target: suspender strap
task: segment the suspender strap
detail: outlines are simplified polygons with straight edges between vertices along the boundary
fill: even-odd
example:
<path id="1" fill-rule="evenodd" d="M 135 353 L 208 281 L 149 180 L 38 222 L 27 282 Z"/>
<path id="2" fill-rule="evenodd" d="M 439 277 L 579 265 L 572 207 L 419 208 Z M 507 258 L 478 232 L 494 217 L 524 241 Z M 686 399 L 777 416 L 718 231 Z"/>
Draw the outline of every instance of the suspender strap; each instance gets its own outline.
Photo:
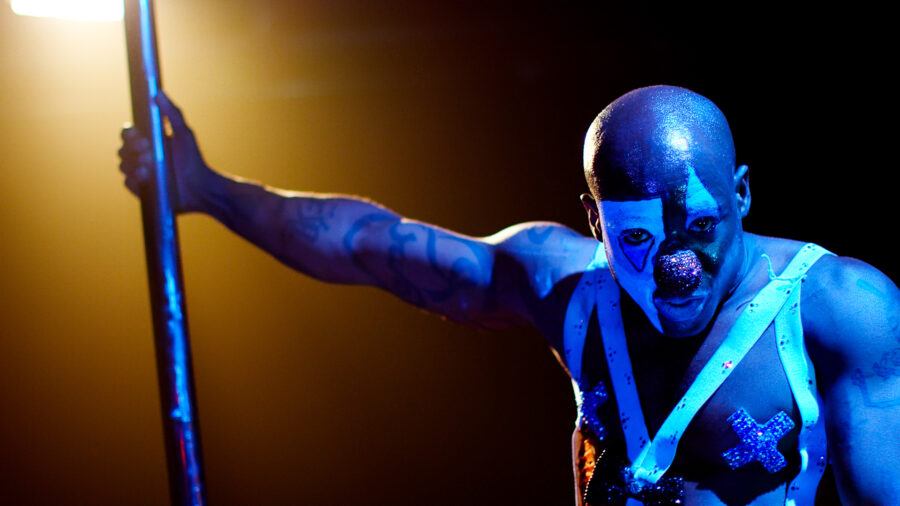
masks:
<path id="1" fill-rule="evenodd" d="M 632 463 L 631 469 L 635 478 L 653 483 L 657 482 L 672 464 L 679 441 L 691 420 L 732 372 L 765 331 L 790 294 L 793 283 L 781 280 L 774 280 L 761 290 L 737 320 L 725 339 L 703 368 L 693 383 L 661 426 L 653 440 Z"/>
<path id="2" fill-rule="evenodd" d="M 742 312 L 723 342 L 698 375 L 694 382 L 664 422 L 654 438 L 650 442 L 634 380 L 619 306 L 620 290 L 609 274 L 603 245 L 599 245 L 591 262 L 577 285 L 567 309 L 563 336 L 566 363 L 572 380 L 581 419 L 582 394 L 580 388 L 583 349 L 592 310 L 596 307 L 605 352 L 626 444 L 627 456 L 632 463 L 631 472 L 635 479 L 656 483 L 671 466 L 680 439 L 691 420 L 721 385 L 773 321 L 779 341 L 778 350 L 803 422 L 798 442 L 801 455 L 801 471 L 788 488 L 786 502 L 788 506 L 812 504 L 817 486 L 826 464 L 826 442 L 821 412 L 821 400 L 816 392 L 815 375 L 805 349 L 799 312 L 800 284 L 808 269 L 822 256 L 830 253 L 820 247 L 807 243 L 778 277 L 770 270 L 770 281 Z"/>
<path id="3" fill-rule="evenodd" d="M 635 462 L 650 440 L 637 392 L 628 351 L 620 307 L 620 291 L 618 285 L 614 286 L 604 286 L 598 291 L 597 312 L 606 359 L 619 413 L 620 424 L 626 441 L 626 452 L 629 462 Z"/>
<path id="4" fill-rule="evenodd" d="M 571 297 L 568 305 L 564 322 L 563 337 L 564 352 L 567 368 L 570 376 L 575 383 L 580 382 L 581 378 L 583 349 L 592 310 L 596 304 L 596 296 L 595 287 L 605 281 L 615 284 L 610 275 L 604 248 L 602 243 L 598 243 L 592 260 L 585 269 Z M 580 393 L 576 386 L 576 393 L 580 404 Z"/>
<path id="5" fill-rule="evenodd" d="M 582 360 L 584 345 L 592 311 L 596 305 L 597 301 L 596 287 L 606 284 L 618 286 L 613 279 L 609 270 L 604 248 L 602 243 L 598 243 L 593 258 L 586 268 L 577 285 L 568 305 L 564 322 L 563 335 L 563 348 L 566 364 L 572 383 L 577 409 L 576 428 L 580 424 L 584 414 L 582 410 L 584 398 L 581 386 L 582 376 Z"/>
<path id="6" fill-rule="evenodd" d="M 758 293 L 738 318 L 723 342 L 700 372 L 694 382 L 664 422 L 649 445 L 644 445 L 637 458 L 632 460 L 631 471 L 635 479 L 656 483 L 672 464 L 679 441 L 691 420 L 727 378 L 762 335 L 793 293 L 798 289 L 803 275 L 816 259 L 825 251 L 811 245 L 803 247 L 790 263 L 781 276 L 775 277 Z M 632 380 L 624 395 L 637 397 L 637 392 Z M 632 420 L 643 417 L 640 408 L 626 415 Z M 626 432 L 626 444 L 629 448 L 642 445 L 639 440 L 629 440 Z M 614 375 L 624 374 L 617 365 L 610 363 L 610 371 Z M 639 401 L 633 401 L 626 405 L 639 404 Z"/>
<path id="7" fill-rule="evenodd" d="M 827 443 L 824 422 L 820 415 L 822 411 L 822 402 L 817 390 L 815 373 L 805 348 L 800 309 L 800 288 L 791 295 L 783 309 L 776 317 L 774 323 L 779 354 L 802 421 L 800 432 L 798 436 L 798 448 L 801 458 L 801 464 L 799 473 L 787 488 L 785 505 L 790 506 L 813 505 L 818 484 L 824 472 L 827 462 Z M 809 258 L 805 259 L 806 269 L 828 251 L 812 245 L 806 245 L 803 250 L 810 249 Z"/>

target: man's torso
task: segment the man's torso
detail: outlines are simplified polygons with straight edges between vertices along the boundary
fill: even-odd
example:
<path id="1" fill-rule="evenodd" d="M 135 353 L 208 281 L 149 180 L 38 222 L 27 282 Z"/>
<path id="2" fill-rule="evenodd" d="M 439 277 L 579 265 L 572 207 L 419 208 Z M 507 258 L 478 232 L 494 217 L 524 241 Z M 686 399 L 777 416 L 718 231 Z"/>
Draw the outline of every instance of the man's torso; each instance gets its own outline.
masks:
<path id="1" fill-rule="evenodd" d="M 799 469 L 797 438 L 801 421 L 778 351 L 774 330 L 771 324 L 728 378 L 701 409 L 685 431 L 672 466 L 666 476 L 684 476 L 688 502 L 700 504 L 784 504 L 784 489 Z M 744 280 L 724 302 L 708 330 L 698 336 L 686 338 L 668 338 L 659 334 L 626 295 L 622 297 L 622 316 L 635 380 L 648 431 L 651 438 L 723 340 L 746 305 L 769 281 L 769 266 L 762 253 L 771 259 L 773 272 L 780 273 L 803 244 L 798 242 L 747 235 L 749 265 Z M 624 457 L 624 441 L 596 319 L 592 317 L 582 355 L 581 383 L 584 390 L 590 390 L 600 381 L 607 387 L 608 398 L 596 412 L 607 433 L 603 441 L 597 441 L 586 426 L 574 439 L 577 481 L 582 487 L 586 481 L 584 473 L 591 459 L 578 456 L 585 451 L 584 440 L 594 444 L 597 455 L 606 447 L 607 454 Z M 741 443 L 728 418 L 740 409 L 745 409 L 760 425 L 782 410 L 794 421 L 794 428 L 778 440 L 778 449 L 788 461 L 781 471 L 770 473 L 757 461 L 732 470 L 721 454 Z M 562 358 L 563 319 L 577 279 L 566 279 L 564 287 L 547 298 L 538 325 Z"/>

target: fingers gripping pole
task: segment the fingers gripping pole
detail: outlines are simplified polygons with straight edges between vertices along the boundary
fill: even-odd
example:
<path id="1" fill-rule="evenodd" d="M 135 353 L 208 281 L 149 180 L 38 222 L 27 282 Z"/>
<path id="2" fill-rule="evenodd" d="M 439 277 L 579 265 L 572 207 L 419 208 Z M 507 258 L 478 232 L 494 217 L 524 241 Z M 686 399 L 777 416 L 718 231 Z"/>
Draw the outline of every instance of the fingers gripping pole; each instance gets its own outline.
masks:
<path id="1" fill-rule="evenodd" d="M 173 188 L 169 159 L 160 111 L 155 102 L 160 86 L 152 0 L 125 0 L 125 25 L 134 123 L 141 134 L 151 142 L 155 154 L 150 176 L 140 191 L 145 244 L 155 341 L 157 367 L 171 499 L 174 505 L 202 505 L 206 503 L 199 430 L 184 299 L 179 247 L 175 216 L 172 206 Z"/>

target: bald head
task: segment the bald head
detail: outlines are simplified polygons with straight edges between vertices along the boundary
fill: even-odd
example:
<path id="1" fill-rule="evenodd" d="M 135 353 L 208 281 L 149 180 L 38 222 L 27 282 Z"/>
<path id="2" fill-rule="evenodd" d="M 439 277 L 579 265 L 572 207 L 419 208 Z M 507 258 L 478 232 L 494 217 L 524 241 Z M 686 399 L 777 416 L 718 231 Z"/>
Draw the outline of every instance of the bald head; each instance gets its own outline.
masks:
<path id="1" fill-rule="evenodd" d="M 652 86 L 631 91 L 612 102 L 593 120 L 586 137 L 584 151 L 584 167 L 586 179 L 594 197 L 599 200 L 631 200 L 658 196 L 665 190 L 659 186 L 659 178 L 671 173 L 683 174 L 690 166 L 703 179 L 719 174 L 730 179 L 735 165 L 734 145 L 728 124 L 722 112 L 708 99 L 687 89 L 671 86 Z"/>
<path id="2" fill-rule="evenodd" d="M 677 337 L 695 335 L 711 322 L 721 302 L 740 279 L 739 273 L 744 257 L 742 220 L 749 208 L 749 190 L 746 166 L 736 168 L 734 147 L 729 127 L 721 111 L 709 100 L 686 89 L 668 86 L 655 86 L 635 90 L 615 100 L 598 115 L 587 133 L 584 154 L 585 174 L 593 195 L 582 198 L 593 234 L 603 242 L 610 268 L 620 286 L 643 311 L 651 324 L 664 334 Z"/>

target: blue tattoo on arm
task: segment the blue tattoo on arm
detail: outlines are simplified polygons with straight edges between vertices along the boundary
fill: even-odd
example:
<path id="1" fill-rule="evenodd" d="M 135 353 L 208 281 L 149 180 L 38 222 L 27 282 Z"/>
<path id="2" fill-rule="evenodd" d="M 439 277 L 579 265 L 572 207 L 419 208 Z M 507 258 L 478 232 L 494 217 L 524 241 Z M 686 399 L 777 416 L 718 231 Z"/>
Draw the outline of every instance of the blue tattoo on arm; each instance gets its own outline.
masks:
<path id="1" fill-rule="evenodd" d="M 287 226 L 283 232 L 283 238 L 286 242 L 294 239 L 298 239 L 307 243 L 312 243 L 318 240 L 320 232 L 329 230 L 328 220 L 334 217 L 335 205 L 316 199 L 306 199 L 301 201 L 295 217 L 287 222 Z"/>
<path id="2" fill-rule="evenodd" d="M 869 389 L 870 381 L 883 383 L 900 376 L 900 348 L 896 348 L 885 353 L 873 366 L 874 375 L 865 375 L 861 369 L 857 369 L 852 373 L 851 380 L 860 390 L 867 407 L 882 408 L 900 405 L 900 383 L 893 379 L 894 389 L 881 398 L 874 399 Z"/>
<path id="3" fill-rule="evenodd" d="M 374 213 L 362 217 L 355 222 L 344 236 L 343 246 L 357 268 L 368 275 L 375 284 L 416 305 L 424 307 L 431 303 L 439 303 L 449 300 L 461 290 L 475 285 L 475 280 L 482 278 L 481 269 L 488 264 L 487 252 L 470 240 L 452 235 L 426 225 L 399 221 L 396 216 Z M 383 271 L 378 270 L 369 265 L 358 251 L 354 243 L 359 233 L 370 225 L 393 220 L 398 220 L 387 228 L 387 253 Z M 429 268 L 428 273 L 441 281 L 439 288 L 431 289 L 421 286 L 421 280 L 410 277 L 407 272 L 411 262 L 423 263 Z M 455 258 L 440 257 L 441 247 L 440 242 L 446 245 L 454 242 L 466 247 L 472 255 L 459 255 Z M 419 259 L 411 258 L 408 248 L 419 240 L 424 234 L 425 258 Z"/>
<path id="4" fill-rule="evenodd" d="M 393 216 L 382 213 L 373 213 L 364 216 L 353 223 L 345 235 L 343 241 L 343 246 L 344 250 L 350 257 L 354 265 L 362 272 L 366 274 L 373 280 L 379 282 L 378 278 L 372 274 L 369 269 L 361 259 L 353 245 L 353 241 L 357 234 L 366 227 L 374 223 L 397 219 Z"/>

